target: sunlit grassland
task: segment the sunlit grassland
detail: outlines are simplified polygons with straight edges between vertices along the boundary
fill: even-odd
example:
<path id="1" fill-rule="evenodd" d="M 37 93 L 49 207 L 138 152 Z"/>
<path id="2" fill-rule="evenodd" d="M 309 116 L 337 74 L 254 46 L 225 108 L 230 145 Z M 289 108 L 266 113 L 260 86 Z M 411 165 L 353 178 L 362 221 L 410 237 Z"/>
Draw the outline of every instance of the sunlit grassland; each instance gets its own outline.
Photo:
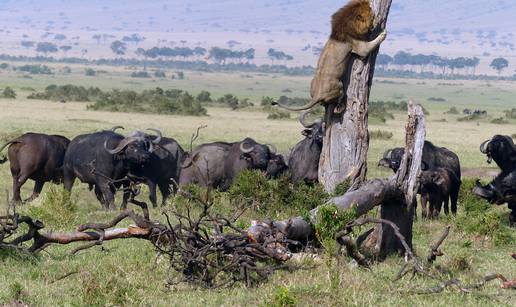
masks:
<path id="1" fill-rule="evenodd" d="M 0 254 L 0 304 L 14 300 L 17 285 L 21 286 L 20 300 L 35 306 L 104 305 L 191 306 L 218 306 L 271 305 L 279 289 L 286 288 L 298 305 L 396 305 L 419 306 L 442 305 L 465 306 L 492 305 L 511 305 L 516 299 L 514 291 L 502 290 L 496 281 L 471 295 L 448 290 L 439 295 L 412 295 L 406 291 L 434 286 L 435 282 L 423 277 L 392 282 L 404 259 L 392 257 L 368 270 L 351 267 L 347 258 L 338 263 L 324 261 L 313 268 L 274 274 L 269 281 L 255 288 L 247 289 L 242 286 L 221 290 L 203 290 L 184 285 L 171 289 L 164 287 L 168 272 L 166 258 L 157 258 L 149 242 L 134 240 L 107 243 L 74 256 L 68 256 L 71 246 L 52 246 L 36 257 L 5 253 Z M 287 153 L 301 138 L 301 127 L 296 120 L 267 121 L 267 115 L 259 107 L 235 111 L 224 108 L 208 108 L 209 117 L 193 117 L 87 111 L 85 103 L 61 103 L 26 99 L 28 87 L 40 90 L 52 83 L 141 90 L 158 86 L 165 88 L 181 88 L 195 93 L 206 89 L 216 96 L 231 93 L 259 104 L 262 96 L 276 96 L 307 97 L 309 78 L 250 74 L 224 74 L 185 72 L 186 80 L 135 79 L 129 77 L 130 69 L 102 67 L 109 72 L 93 77 L 83 76 L 83 67 L 72 65 L 73 75 L 37 76 L 27 79 L 16 73 L 0 73 L 0 89 L 7 85 L 14 87 L 18 94 L 17 100 L 0 99 L 0 135 L 2 141 L 29 131 L 62 134 L 70 138 L 80 134 L 122 125 L 129 131 L 151 127 L 161 129 L 165 135 L 176 138 L 188 151 L 191 135 L 199 125 L 207 125 L 194 145 L 215 140 L 235 141 L 250 136 L 258 141 L 276 144 L 282 153 Z M 374 83 L 371 100 L 413 100 L 424 105 L 430 113 L 426 118 L 427 138 L 439 146 L 444 146 L 458 153 L 463 168 L 487 167 L 484 156 L 478 150 L 479 144 L 493 134 L 516 134 L 516 123 L 497 125 L 486 122 L 457 122 L 458 115 L 442 114 L 451 107 L 487 110 L 492 118 L 502 116 L 504 110 L 516 106 L 516 85 L 512 83 L 493 83 L 457 81 L 391 80 L 396 83 Z M 466 282 L 473 282 L 489 272 L 500 272 L 511 278 L 516 278 L 516 265 L 510 257 L 516 245 L 495 246 L 489 238 L 467 235 L 454 228 L 443 247 L 445 255 L 436 262 L 453 270 L 452 275 Z M 405 112 L 397 112 L 394 119 L 382 124 L 370 124 L 370 130 L 392 131 L 394 138 L 387 140 L 371 140 L 368 158 L 368 176 L 372 178 L 388 176 L 391 172 L 377 167 L 377 161 L 386 149 L 404 144 Z M 116 214 L 102 212 L 93 194 L 83 185 L 76 184 L 73 195 L 77 200 L 77 218 L 62 229 L 47 228 L 57 230 L 73 230 L 77 224 L 89 221 L 107 221 Z M 425 257 L 431 243 L 437 239 L 444 226 L 455 221 L 444 218 L 431 222 L 419 220 L 415 223 L 414 244 L 417 254 Z M 6 189 L 12 189 L 8 163 L 0 167 L 0 215 L 5 209 Z M 242 218 L 245 223 L 264 214 L 250 210 Z M 33 203 L 20 209 L 26 213 L 32 207 L 42 206 L 44 196 Z M 269 213 L 273 217 L 288 217 L 288 210 Z M 65 274 L 74 271 L 78 273 L 55 283 L 50 282 Z M 27 198 L 32 187 L 30 181 L 21 192 Z M 507 224 L 508 209 L 503 206 L 498 209 L 505 213 L 503 223 Z M 160 209 L 152 209 L 153 218 L 161 219 Z M 329 280 L 332 274 L 339 276 L 337 285 Z M 427 101 L 430 97 L 447 99 L 443 102 Z M 457 268 L 462 259 L 467 263 L 466 268 Z M 292 93 L 282 93 L 287 87 Z M 148 199 L 146 193 L 139 198 Z"/>

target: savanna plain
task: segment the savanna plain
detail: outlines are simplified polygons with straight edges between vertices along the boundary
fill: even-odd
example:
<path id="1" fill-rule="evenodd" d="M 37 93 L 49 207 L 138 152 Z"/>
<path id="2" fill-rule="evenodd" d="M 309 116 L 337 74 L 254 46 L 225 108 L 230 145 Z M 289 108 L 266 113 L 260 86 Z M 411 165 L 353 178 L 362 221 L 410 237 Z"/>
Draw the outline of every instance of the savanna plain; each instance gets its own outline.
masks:
<path id="1" fill-rule="evenodd" d="M 392 282 L 403 263 L 402 257 L 391 257 L 367 270 L 354 266 L 349 257 L 320 254 L 321 261 L 306 260 L 303 269 L 275 272 L 267 281 L 250 288 L 240 284 L 228 289 L 207 290 L 186 284 L 166 288 L 166 279 L 178 273 L 169 271 L 166 259 L 159 256 L 148 241 L 130 239 L 110 241 L 73 256 L 68 255 L 74 246 L 51 246 L 36 256 L 10 251 L 0 252 L 0 305 L 19 301 L 35 306 L 133 306 L 174 306 L 315 305 L 341 306 L 354 305 L 442 306 L 515 305 L 516 291 L 501 289 L 498 281 L 467 294 L 452 288 L 438 294 L 421 295 L 411 294 L 415 290 L 436 286 L 436 281 L 422 276 L 408 277 Z M 263 96 L 307 97 L 310 78 L 267 74 L 215 73 L 186 71 L 184 80 L 131 78 L 125 68 L 99 67 L 106 72 L 93 77 L 83 76 L 84 66 L 72 66 L 72 74 L 28 77 L 15 72 L 0 72 L 0 88 L 11 87 L 18 93 L 16 99 L 0 99 L 0 138 L 2 143 L 29 131 L 63 135 L 71 139 L 76 135 L 110 128 L 117 125 L 126 127 L 123 133 L 148 128 L 159 128 L 167 136 L 175 138 L 188 151 L 191 136 L 200 125 L 207 125 L 193 145 L 214 141 L 236 141 L 248 136 L 260 142 L 275 144 L 284 155 L 301 139 L 301 126 L 293 113 L 290 120 L 269 120 L 259 103 Z M 439 146 L 447 147 L 459 155 L 464 177 L 491 179 L 498 171 L 479 151 L 480 143 L 496 134 L 516 135 L 516 120 L 509 120 L 501 124 L 490 121 L 504 116 L 504 111 L 516 107 L 516 83 L 500 81 L 449 81 L 376 78 L 372 86 L 371 101 L 412 101 L 422 104 L 428 112 L 426 119 L 426 138 Z M 443 278 L 458 278 L 465 283 L 474 283 L 490 272 L 501 273 L 510 278 L 516 278 L 516 262 L 509 256 L 516 251 L 515 231 L 508 227 L 508 210 L 506 205 L 490 208 L 498 219 L 481 222 L 495 224 L 493 232 L 472 230 L 465 226 L 469 221 L 464 209 L 473 198 L 469 190 L 463 190 L 456 218 L 442 215 L 438 221 L 417 219 L 414 225 L 414 248 L 417 255 L 424 257 L 446 225 L 451 225 L 451 234 L 442 247 L 444 255 L 436 261 Z M 210 91 L 215 98 L 230 92 L 240 98 L 248 98 L 255 106 L 235 110 L 213 106 L 208 107 L 208 116 L 201 117 L 97 111 L 87 110 L 88 103 L 71 101 L 63 103 L 25 98 L 33 91 L 41 91 L 50 84 L 93 86 L 108 90 L 113 88 L 139 90 L 157 88 L 186 90 L 195 95 L 202 90 Z M 103 211 L 93 195 L 85 185 L 76 182 L 71 198 L 74 205 L 59 206 L 59 186 L 46 185 L 40 198 L 17 209 L 22 213 L 28 213 L 44 221 L 47 230 L 70 231 L 82 223 L 110 221 L 117 213 Z M 384 122 L 370 119 L 369 130 L 391 132 L 393 137 L 385 139 L 371 138 L 368 156 L 368 179 L 391 176 L 391 171 L 376 166 L 384 151 L 404 144 L 404 128 L 407 116 L 405 111 L 392 111 L 393 116 Z M 300 214 L 295 208 L 270 204 L 264 208 L 249 208 L 240 218 L 239 223 L 245 227 L 253 219 L 278 219 Z M 11 176 L 7 163 L 0 166 L 0 212 L 5 212 L 7 193 L 11 194 Z M 487 110 L 487 118 L 459 122 L 465 108 Z M 180 204 L 172 198 L 166 206 L 151 209 L 151 218 L 163 220 L 161 212 Z M 234 210 L 228 201 L 222 201 L 213 209 L 228 214 Z M 30 180 L 21 191 L 24 197 L 29 197 L 33 184 Z M 147 201 L 148 195 L 145 186 L 139 199 Z M 78 272 L 62 280 L 54 281 L 69 272 Z M 454 106 L 460 114 L 447 113 Z M 225 192 L 217 196 L 225 199 Z M 504 232 L 502 240 L 498 232 Z"/>

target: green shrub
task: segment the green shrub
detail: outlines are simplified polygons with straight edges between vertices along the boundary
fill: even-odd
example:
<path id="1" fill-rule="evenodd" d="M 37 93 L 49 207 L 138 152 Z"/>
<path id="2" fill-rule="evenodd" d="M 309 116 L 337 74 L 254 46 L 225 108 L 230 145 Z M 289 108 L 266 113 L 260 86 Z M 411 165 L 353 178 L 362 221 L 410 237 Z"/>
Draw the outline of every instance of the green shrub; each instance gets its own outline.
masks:
<path id="1" fill-rule="evenodd" d="M 231 201 L 238 204 L 253 206 L 261 211 L 266 212 L 275 209 L 281 210 L 287 209 L 298 214 L 301 212 L 306 212 L 318 206 L 328 200 L 329 196 L 324 190 L 321 185 L 308 185 L 304 183 L 296 185 L 291 184 L 287 176 L 283 176 L 274 180 L 268 180 L 261 171 L 254 170 L 246 170 L 237 176 L 234 181 L 228 192 L 228 196 Z"/>
<path id="2" fill-rule="evenodd" d="M 373 140 L 377 139 L 382 140 L 387 140 L 392 138 L 393 137 L 393 133 L 391 132 L 380 130 L 370 131 L 370 138 Z"/>
<path id="3" fill-rule="evenodd" d="M 502 224 L 504 218 L 495 205 L 490 204 L 486 201 L 476 196 L 472 192 L 472 190 L 475 185 L 475 180 L 463 178 L 461 188 L 459 195 L 459 202 L 464 210 L 464 214 L 458 215 L 456 222 L 457 228 L 469 234 L 483 236 L 487 236 L 493 239 L 494 245 L 501 245 L 509 243 L 514 239 L 511 231 L 508 226 Z"/>
<path id="4" fill-rule="evenodd" d="M 18 70 L 23 72 L 27 72 L 30 74 L 44 74 L 49 75 L 53 74 L 51 70 L 48 66 L 39 64 L 37 65 L 24 65 L 17 68 Z"/>
<path id="5" fill-rule="evenodd" d="M 166 76 L 165 72 L 161 71 L 155 71 L 154 74 L 155 77 L 158 78 L 166 78 Z"/>
<path id="6" fill-rule="evenodd" d="M 139 72 L 135 72 L 131 73 L 131 77 L 134 78 L 149 78 L 151 77 L 149 73 L 145 71 L 137 71 Z"/>
<path id="7" fill-rule="evenodd" d="M 500 118 L 495 118 L 490 121 L 490 123 L 497 124 L 506 124 L 509 122 L 502 117 L 498 117 Z"/>
<path id="8" fill-rule="evenodd" d="M 150 90 L 146 90 L 140 93 L 129 90 L 114 90 L 107 92 L 101 92 L 96 102 L 87 107 L 91 110 L 102 110 L 114 112 L 136 112 L 147 113 L 170 114 L 190 115 L 195 116 L 207 116 L 207 110 L 191 95 L 187 92 L 180 90 L 164 90 L 160 88 Z"/>
<path id="9" fill-rule="evenodd" d="M 16 96 L 16 92 L 10 87 L 8 86 L 3 90 L 2 95 L 4 98 L 15 99 L 17 95 Z"/>
<path id="10" fill-rule="evenodd" d="M 63 99 L 68 101 L 87 102 L 92 101 L 96 99 L 100 96 L 102 92 L 99 88 L 95 87 L 91 87 L 87 88 L 82 86 L 77 86 L 69 84 L 60 86 L 52 84 L 45 88 L 44 92 L 35 92 L 30 94 L 27 98 L 30 99 L 35 99 L 46 100 L 59 101 Z"/>
<path id="11" fill-rule="evenodd" d="M 445 114 L 459 114 L 459 112 L 456 107 L 451 107 L 447 112 L 446 110 Z"/>
<path id="12" fill-rule="evenodd" d="M 486 115 L 475 114 L 471 114 L 457 119 L 459 122 L 468 121 L 473 121 L 480 120 L 486 118 Z"/>
<path id="13" fill-rule="evenodd" d="M 344 211 L 340 210 L 339 211 L 335 205 L 326 204 L 318 207 L 316 221 L 314 228 L 315 230 L 316 238 L 330 255 L 335 255 L 337 251 L 337 243 L 335 239 L 335 235 L 344 228 L 345 225 L 354 220 L 357 216 L 355 207 Z"/>
<path id="14" fill-rule="evenodd" d="M 56 230 L 66 230 L 76 226 L 76 222 L 78 218 L 77 213 L 78 210 L 77 205 L 77 197 L 60 187 L 56 185 L 51 185 L 43 197 L 41 203 L 32 205 L 29 209 L 29 216 L 44 222 L 46 228 Z"/>
<path id="15" fill-rule="evenodd" d="M 280 110 L 276 108 L 273 109 L 271 108 L 267 117 L 267 119 L 273 120 L 290 119 L 290 113 L 286 111 Z"/>
<path id="16" fill-rule="evenodd" d="M 85 71 L 85 75 L 88 76 L 96 76 L 97 72 L 96 74 L 96 71 L 90 68 L 86 68 Z"/>
<path id="17" fill-rule="evenodd" d="M 286 307 L 295 306 L 296 302 L 294 298 L 290 295 L 289 290 L 288 288 L 284 287 L 280 287 L 276 289 L 274 297 L 272 304 L 270 304 L 270 306 L 277 307 Z"/>

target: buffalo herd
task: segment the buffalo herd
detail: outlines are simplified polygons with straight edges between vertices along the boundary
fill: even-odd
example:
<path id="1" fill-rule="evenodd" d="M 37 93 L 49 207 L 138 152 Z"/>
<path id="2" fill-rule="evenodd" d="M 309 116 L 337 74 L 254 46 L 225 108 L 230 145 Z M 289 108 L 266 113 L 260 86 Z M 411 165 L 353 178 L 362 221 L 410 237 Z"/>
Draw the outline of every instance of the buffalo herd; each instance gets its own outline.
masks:
<path id="1" fill-rule="evenodd" d="M 36 133 L 27 133 L 8 142 L 0 148 L 0 152 L 8 147 L 7 157 L 0 158 L 0 165 L 10 160 L 10 168 L 13 179 L 13 201 L 21 202 L 20 188 L 29 178 L 35 181 L 33 195 L 24 201 L 29 202 L 38 197 L 46 181 L 63 182 L 66 190 L 71 191 L 76 179 L 87 184 L 105 209 L 115 209 L 115 192 L 133 182 L 144 183 L 149 187 L 149 197 L 152 204 L 157 205 L 157 187 L 162 195 L 161 205 L 180 187 L 192 184 L 224 190 L 229 188 L 237 176 L 245 170 L 260 170 L 269 178 L 276 178 L 285 173 L 294 185 L 301 182 L 312 184 L 318 182 L 318 169 L 325 131 L 323 120 L 307 121 L 308 111 L 301 114 L 299 120 L 304 128 L 302 132 L 304 138 L 296 144 L 290 153 L 287 166 L 285 156 L 278 154 L 274 145 L 258 143 L 250 137 L 236 142 L 215 142 L 200 145 L 188 152 L 183 149 L 175 139 L 163 136 L 160 130 L 135 131 L 125 136 L 117 132 L 120 126 L 107 130 L 77 136 L 71 141 L 62 136 Z M 445 215 L 456 214 L 458 197 L 461 184 L 461 171 L 459 158 L 454 152 L 425 140 L 423 150 L 420 183 L 418 192 L 421 196 L 422 218 L 437 218 L 443 207 Z M 495 135 L 492 139 L 483 142 L 479 150 L 488 157 L 488 163 L 494 160 L 501 170 L 500 174 L 485 186 L 477 182 L 473 194 L 496 204 L 508 203 L 511 210 L 510 219 L 511 226 L 516 224 L 516 147 L 510 136 Z M 404 148 L 393 148 L 385 152 L 377 165 L 391 168 L 395 173 L 400 166 L 404 153 Z M 121 208 L 126 207 L 130 194 L 125 188 Z"/>

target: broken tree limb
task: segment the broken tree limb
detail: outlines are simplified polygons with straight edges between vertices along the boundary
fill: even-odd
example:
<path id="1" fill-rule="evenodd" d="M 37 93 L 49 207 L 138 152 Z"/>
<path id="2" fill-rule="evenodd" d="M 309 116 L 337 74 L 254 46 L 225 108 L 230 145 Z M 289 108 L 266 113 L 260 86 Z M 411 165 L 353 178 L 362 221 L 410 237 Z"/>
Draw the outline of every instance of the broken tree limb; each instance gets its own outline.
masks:
<path id="1" fill-rule="evenodd" d="M 350 190 L 358 189 L 366 180 L 367 166 L 367 156 L 369 144 L 368 121 L 368 106 L 370 90 L 374 72 L 375 62 L 378 51 L 378 48 L 365 58 L 361 58 L 356 55 L 352 55 L 342 78 L 344 92 L 338 101 L 327 105 L 325 112 L 326 133 L 320 158 L 319 169 L 319 182 L 323 184 L 327 192 L 333 192 L 336 186 L 347 179 L 351 179 L 351 185 Z M 390 6 L 392 0 L 371 0 L 370 4 L 375 17 L 373 29 L 370 33 L 370 39 L 376 37 L 385 29 Z"/>
<path id="2" fill-rule="evenodd" d="M 442 256 L 443 254 L 441 250 L 439 249 L 441 245 L 447 237 L 449 233 L 451 227 L 449 224 L 445 229 L 437 242 L 433 245 L 432 246 L 428 256 L 427 257 L 427 264 L 431 264 L 435 261 L 438 256 Z"/>

